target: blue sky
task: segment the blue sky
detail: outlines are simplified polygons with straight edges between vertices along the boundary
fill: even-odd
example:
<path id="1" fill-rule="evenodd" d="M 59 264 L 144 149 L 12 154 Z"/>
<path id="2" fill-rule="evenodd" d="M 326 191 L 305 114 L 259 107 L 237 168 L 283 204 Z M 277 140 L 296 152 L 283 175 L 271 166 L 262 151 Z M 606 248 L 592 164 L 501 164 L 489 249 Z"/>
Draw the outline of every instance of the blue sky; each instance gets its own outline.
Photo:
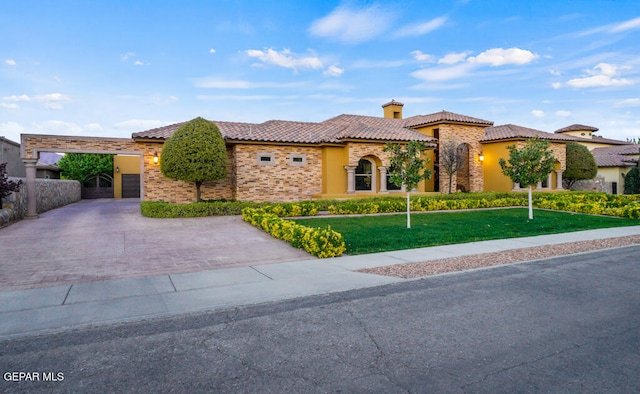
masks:
<path id="1" fill-rule="evenodd" d="M 302 1 L 182 0 L 40 1 L 4 1 L 0 9 L 0 134 L 18 142 L 20 133 L 129 137 L 131 133 L 203 116 L 210 120 L 260 122 L 271 119 L 321 121 L 343 113 L 382 116 L 381 105 L 393 99 L 405 103 L 404 117 L 446 110 L 493 121 L 496 125 L 511 123 L 551 132 L 574 123 L 598 127 L 603 137 L 622 139 L 640 137 L 640 6 L 636 0 L 493 1 L 489 0 L 390 1 Z"/>

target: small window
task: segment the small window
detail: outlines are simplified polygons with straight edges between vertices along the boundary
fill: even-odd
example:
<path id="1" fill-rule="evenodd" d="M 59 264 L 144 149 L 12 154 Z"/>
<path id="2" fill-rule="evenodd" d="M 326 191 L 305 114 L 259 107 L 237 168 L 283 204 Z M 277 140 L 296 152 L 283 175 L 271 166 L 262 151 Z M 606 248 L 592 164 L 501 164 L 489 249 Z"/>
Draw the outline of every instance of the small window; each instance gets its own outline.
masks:
<path id="1" fill-rule="evenodd" d="M 290 163 L 291 165 L 296 166 L 302 166 L 306 165 L 306 155 L 302 154 L 291 154 L 289 155 Z"/>
<path id="2" fill-rule="evenodd" d="M 263 166 L 271 166 L 275 165 L 275 155 L 272 153 L 258 153 L 257 156 L 257 164 Z"/>

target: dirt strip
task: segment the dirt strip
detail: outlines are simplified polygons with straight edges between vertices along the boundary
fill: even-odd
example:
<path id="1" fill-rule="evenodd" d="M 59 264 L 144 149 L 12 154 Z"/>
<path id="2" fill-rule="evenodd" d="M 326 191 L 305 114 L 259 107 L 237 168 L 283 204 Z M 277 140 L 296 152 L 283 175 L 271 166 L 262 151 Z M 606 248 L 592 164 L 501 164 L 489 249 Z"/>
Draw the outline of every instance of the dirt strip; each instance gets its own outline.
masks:
<path id="1" fill-rule="evenodd" d="M 629 236 L 597 240 L 583 241 L 553 245 L 516 249 L 512 250 L 436 260 L 418 263 L 399 264 L 358 270 L 359 272 L 410 279 L 417 278 L 439 274 L 500 265 L 518 262 L 527 261 L 604 249 L 640 244 L 640 235 Z"/>

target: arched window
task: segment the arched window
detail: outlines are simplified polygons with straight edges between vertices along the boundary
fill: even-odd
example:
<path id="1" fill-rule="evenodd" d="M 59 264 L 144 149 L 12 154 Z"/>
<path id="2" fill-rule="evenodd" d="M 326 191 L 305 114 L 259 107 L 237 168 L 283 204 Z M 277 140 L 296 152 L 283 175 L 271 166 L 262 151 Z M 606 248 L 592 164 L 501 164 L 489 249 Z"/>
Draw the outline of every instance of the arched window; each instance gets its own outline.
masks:
<path id="1" fill-rule="evenodd" d="M 355 191 L 369 191 L 373 190 L 374 181 L 374 164 L 370 160 L 366 159 L 360 159 L 357 167 L 355 171 Z"/>

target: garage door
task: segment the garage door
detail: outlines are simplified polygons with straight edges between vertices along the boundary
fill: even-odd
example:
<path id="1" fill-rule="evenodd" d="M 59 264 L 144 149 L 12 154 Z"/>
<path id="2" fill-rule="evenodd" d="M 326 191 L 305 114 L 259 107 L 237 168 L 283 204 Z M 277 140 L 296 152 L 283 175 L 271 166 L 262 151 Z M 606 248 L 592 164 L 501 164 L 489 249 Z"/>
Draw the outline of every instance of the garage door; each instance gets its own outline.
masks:
<path id="1" fill-rule="evenodd" d="M 122 174 L 122 198 L 140 198 L 140 174 Z"/>

